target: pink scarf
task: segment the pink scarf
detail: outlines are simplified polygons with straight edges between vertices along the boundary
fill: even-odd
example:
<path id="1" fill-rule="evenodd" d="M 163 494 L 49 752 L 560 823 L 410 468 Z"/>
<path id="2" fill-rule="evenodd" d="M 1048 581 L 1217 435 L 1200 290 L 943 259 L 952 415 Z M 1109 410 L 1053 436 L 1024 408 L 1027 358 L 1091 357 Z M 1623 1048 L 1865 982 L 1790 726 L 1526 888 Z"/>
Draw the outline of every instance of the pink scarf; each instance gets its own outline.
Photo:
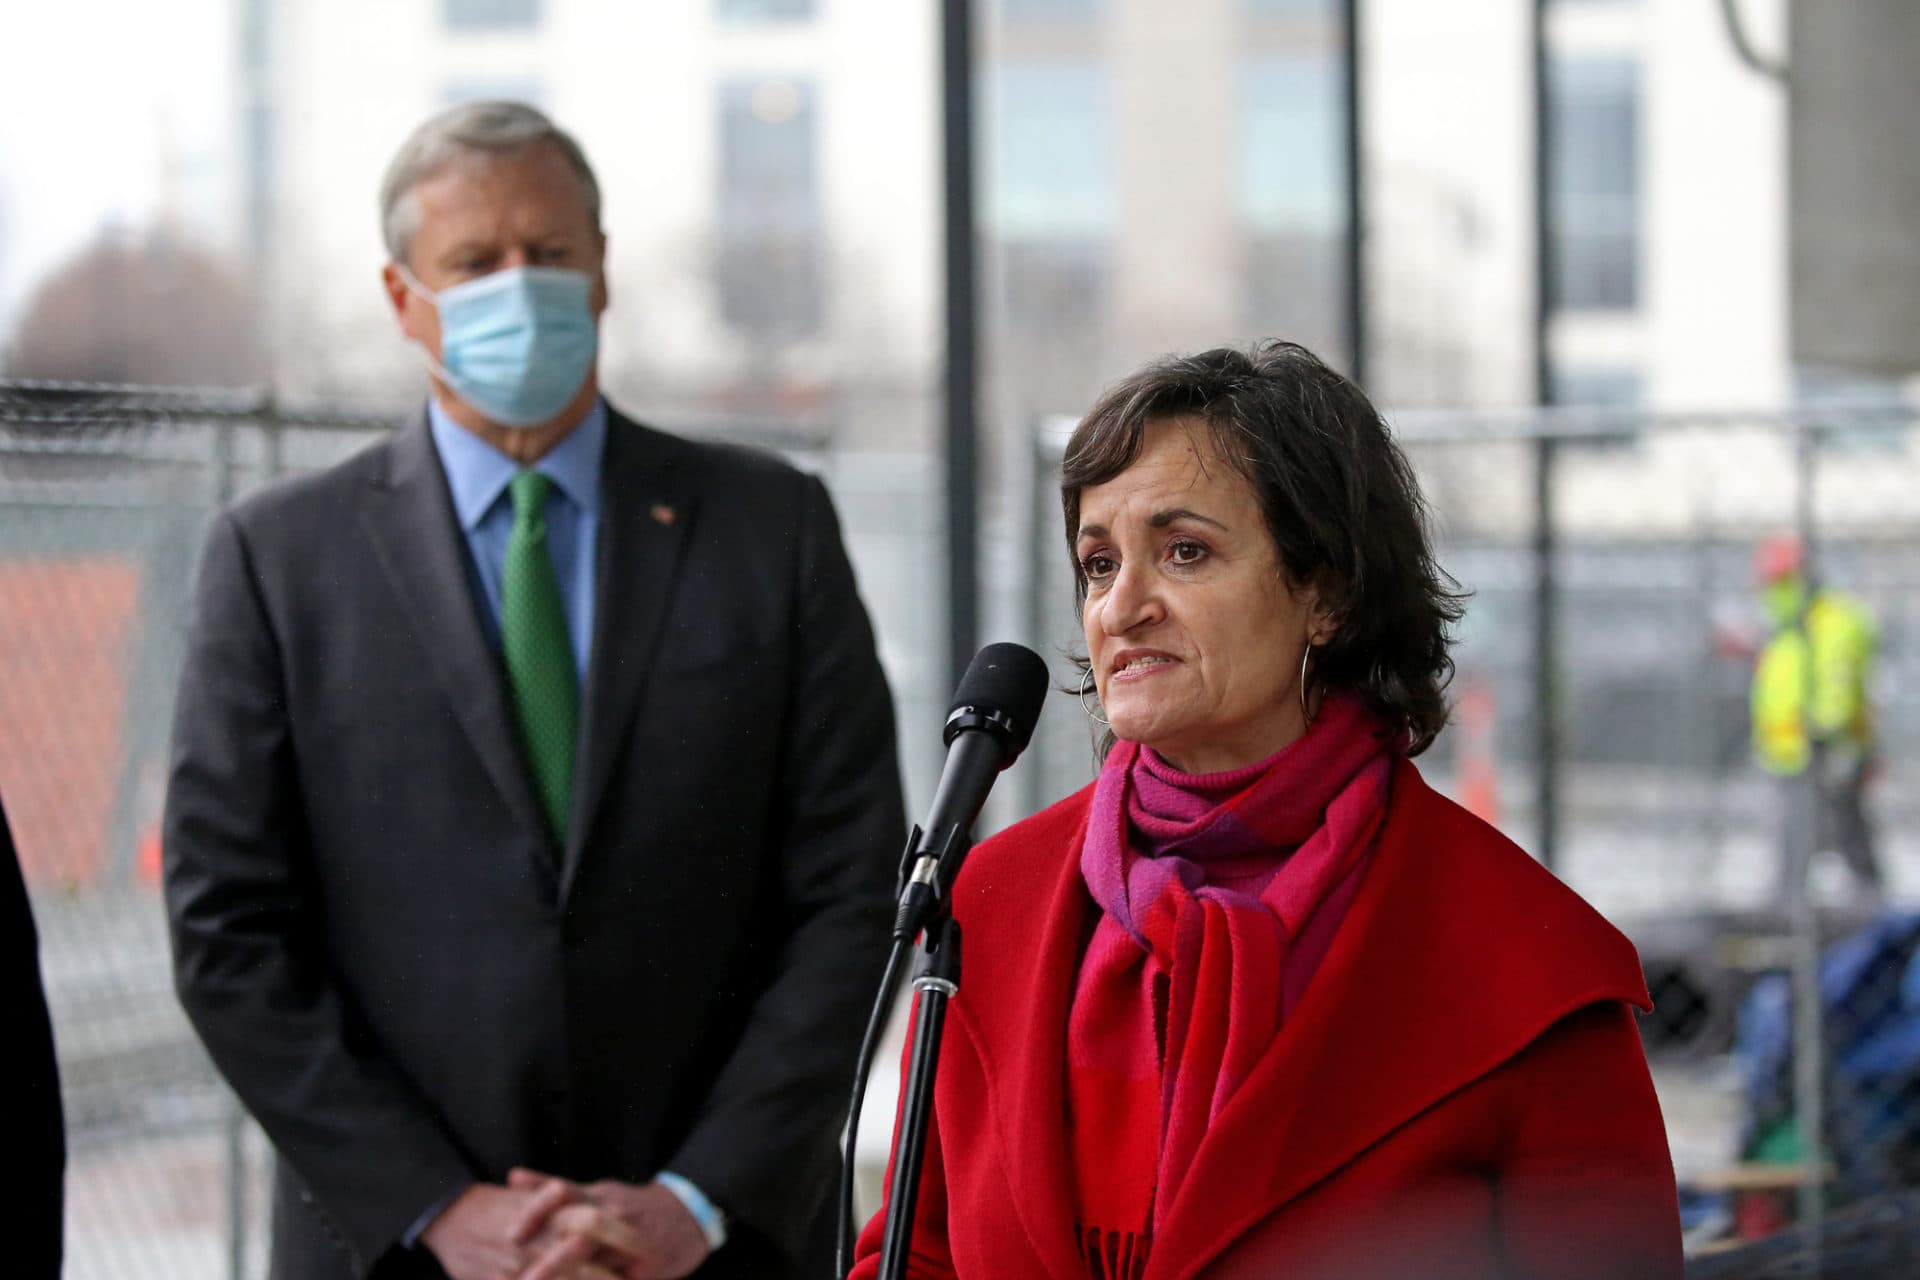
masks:
<path id="1" fill-rule="evenodd" d="M 1121 743 L 1110 753 L 1095 787 L 1081 859 L 1082 875 L 1101 914 L 1081 964 L 1069 1019 L 1068 1138 L 1077 1234 L 1093 1274 L 1123 1280 L 1143 1274 L 1152 1236 L 1190 1167 L 1203 1135 L 1267 1050 L 1326 949 L 1359 881 L 1384 815 L 1393 758 L 1400 748 L 1358 697 L 1333 695 L 1303 737 L 1258 765 L 1220 774 L 1185 775 L 1139 744 Z"/>

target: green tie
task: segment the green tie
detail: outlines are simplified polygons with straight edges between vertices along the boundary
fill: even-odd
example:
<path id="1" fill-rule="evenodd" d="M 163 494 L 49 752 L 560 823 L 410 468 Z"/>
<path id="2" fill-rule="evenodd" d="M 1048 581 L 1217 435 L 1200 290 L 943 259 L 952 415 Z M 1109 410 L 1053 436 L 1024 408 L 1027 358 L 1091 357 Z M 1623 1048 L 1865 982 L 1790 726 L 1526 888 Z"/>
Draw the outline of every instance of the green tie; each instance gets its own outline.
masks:
<path id="1" fill-rule="evenodd" d="M 509 683 L 522 741 L 539 798 L 557 842 L 564 844 L 571 798 L 575 745 L 579 713 L 579 690 L 565 610 L 547 539 L 545 507 L 553 482 L 540 472 L 522 471 L 510 483 L 514 520 L 506 554 L 501 599 L 501 633 Z"/>

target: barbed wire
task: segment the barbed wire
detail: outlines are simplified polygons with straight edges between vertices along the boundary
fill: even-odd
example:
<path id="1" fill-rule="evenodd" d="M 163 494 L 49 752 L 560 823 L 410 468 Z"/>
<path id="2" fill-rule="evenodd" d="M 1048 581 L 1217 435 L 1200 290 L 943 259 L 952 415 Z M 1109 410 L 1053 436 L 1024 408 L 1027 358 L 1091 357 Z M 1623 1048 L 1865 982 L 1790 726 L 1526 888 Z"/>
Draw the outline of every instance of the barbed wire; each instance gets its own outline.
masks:
<path id="1" fill-rule="evenodd" d="M 24 380 L 0 380 L 0 426 L 28 425 L 110 429 L 178 422 L 271 422 L 278 425 L 316 429 L 372 430 L 390 428 L 408 415 L 405 406 L 348 405 L 317 402 L 287 402 L 265 389 Z"/>
<path id="2" fill-rule="evenodd" d="M 0 379 L 0 452 L 47 453 L 46 438 L 59 438 L 58 452 L 90 452 L 86 438 L 145 433 L 158 426 L 222 426 L 346 433 L 389 431 L 408 421 L 418 408 L 419 400 L 368 403 L 288 400 L 264 388 Z M 662 423 L 667 429 L 703 439 L 764 447 L 801 455 L 826 453 L 835 445 L 832 425 L 809 419 L 792 420 L 718 412 L 681 413 Z M 110 457 L 118 445 L 92 451 Z"/>

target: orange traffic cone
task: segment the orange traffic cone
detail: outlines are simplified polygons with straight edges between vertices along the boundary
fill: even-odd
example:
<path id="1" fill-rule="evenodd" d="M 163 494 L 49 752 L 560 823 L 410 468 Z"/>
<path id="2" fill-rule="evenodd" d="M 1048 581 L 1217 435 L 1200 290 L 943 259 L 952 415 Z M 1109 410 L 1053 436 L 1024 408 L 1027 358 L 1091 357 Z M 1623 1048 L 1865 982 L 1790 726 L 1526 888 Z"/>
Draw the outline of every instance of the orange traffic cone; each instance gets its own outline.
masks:
<path id="1" fill-rule="evenodd" d="M 1460 804 L 1470 812 L 1490 824 L 1497 826 L 1500 820 L 1497 773 L 1491 762 L 1478 758 L 1462 761 L 1459 780 Z"/>
<path id="2" fill-rule="evenodd" d="M 135 872 L 138 878 L 148 885 L 158 885 L 162 872 L 162 843 L 158 824 L 148 826 L 139 838 L 136 848 Z"/>
<path id="3" fill-rule="evenodd" d="M 1491 686 L 1475 676 L 1467 680 L 1457 707 L 1461 739 L 1459 748 L 1457 785 L 1459 804 L 1491 825 L 1498 825 L 1500 812 L 1497 755 L 1494 730 L 1498 717 Z"/>

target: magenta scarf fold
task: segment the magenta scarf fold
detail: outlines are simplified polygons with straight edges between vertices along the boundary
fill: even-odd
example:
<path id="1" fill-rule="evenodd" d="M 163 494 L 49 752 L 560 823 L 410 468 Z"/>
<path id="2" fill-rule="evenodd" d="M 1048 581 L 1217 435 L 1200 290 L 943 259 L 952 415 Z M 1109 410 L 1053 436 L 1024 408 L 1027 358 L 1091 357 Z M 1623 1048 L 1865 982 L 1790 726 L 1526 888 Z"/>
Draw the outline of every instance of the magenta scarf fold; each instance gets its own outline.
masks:
<path id="1" fill-rule="evenodd" d="M 1082 876 L 1101 913 L 1082 961 L 1069 1018 L 1068 1127 L 1077 1227 L 1083 1251 L 1096 1274 L 1121 1277 L 1142 1273 L 1160 1215 L 1171 1205 L 1207 1129 L 1267 1050 L 1343 917 L 1385 814 L 1392 760 L 1403 747 L 1357 697 L 1333 694 L 1303 737 L 1266 760 L 1237 771 L 1198 776 L 1181 773 L 1150 750 L 1124 741 L 1110 753 L 1095 787 L 1081 859 Z"/>

